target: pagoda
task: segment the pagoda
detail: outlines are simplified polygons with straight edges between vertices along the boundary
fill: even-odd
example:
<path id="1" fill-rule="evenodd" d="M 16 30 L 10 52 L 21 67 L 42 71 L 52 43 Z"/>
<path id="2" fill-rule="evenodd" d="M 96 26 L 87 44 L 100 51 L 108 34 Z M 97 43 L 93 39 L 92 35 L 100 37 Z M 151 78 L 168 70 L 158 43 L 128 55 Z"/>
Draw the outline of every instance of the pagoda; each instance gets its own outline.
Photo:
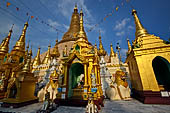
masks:
<path id="1" fill-rule="evenodd" d="M 79 22 L 77 22 L 79 25 L 79 31 L 74 34 L 76 35 L 73 35 L 73 38 L 77 39 L 69 50 L 69 53 L 67 45 L 63 51 L 63 55 L 61 59 L 61 61 L 63 66 L 62 75 L 60 76 L 64 76 L 59 81 L 59 91 L 55 100 L 55 102 L 61 101 L 60 102 L 60 104 L 69 104 L 73 105 L 75 104 L 80 106 L 81 105 L 86 105 L 88 101 L 89 95 L 89 94 L 93 94 L 94 99 L 96 104 L 102 104 L 103 94 L 101 86 L 100 74 L 99 59 L 98 55 L 96 54 L 94 46 L 89 42 L 83 26 L 83 11 L 81 10 L 77 17 L 73 19 L 80 18 Z M 77 13 L 78 12 L 77 7 L 77 5 L 74 9 L 74 14 L 75 12 Z M 72 23 L 71 24 L 69 31 L 71 31 Z M 70 34 L 67 31 L 66 34 Z M 61 40 L 65 40 L 64 38 Z"/>
<path id="2" fill-rule="evenodd" d="M 131 79 L 133 96 L 144 103 L 151 104 L 170 104 L 170 97 L 169 93 L 170 89 L 170 63 L 169 65 L 170 59 L 170 44 L 165 44 L 163 40 L 156 36 L 148 33 L 141 23 L 137 15 L 137 11 L 133 9 L 132 14 L 134 17 L 135 22 L 136 26 L 135 40 L 134 41 L 133 40 L 132 47 L 128 39 L 128 57 L 127 55 L 126 63 L 128 63 Z"/>

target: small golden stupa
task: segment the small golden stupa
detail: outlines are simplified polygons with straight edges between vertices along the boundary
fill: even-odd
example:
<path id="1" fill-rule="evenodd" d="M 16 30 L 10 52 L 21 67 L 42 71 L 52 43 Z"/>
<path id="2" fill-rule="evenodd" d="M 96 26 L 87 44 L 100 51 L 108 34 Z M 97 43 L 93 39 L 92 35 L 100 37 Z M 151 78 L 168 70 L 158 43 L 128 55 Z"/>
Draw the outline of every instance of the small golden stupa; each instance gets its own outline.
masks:
<path id="1" fill-rule="evenodd" d="M 28 22 L 26 22 L 24 26 L 24 28 L 21 35 L 19 39 L 16 43 L 11 52 L 12 53 L 8 53 L 4 58 L 4 60 L 0 67 L 1 76 L 5 76 L 5 80 L 4 80 L 6 84 L 4 86 L 4 96 L 3 94 L 4 99 L 0 100 L 4 103 L 1 105 L 7 107 L 10 106 L 17 107 L 32 103 L 33 102 L 37 101 L 37 99 L 34 95 L 35 85 L 35 83 L 37 80 L 31 72 L 31 64 L 32 48 L 28 53 L 28 50 L 25 50 L 25 39 L 26 31 L 28 26 Z M 2 49 L 2 46 L 1 47 Z"/>
<path id="2" fill-rule="evenodd" d="M 136 26 L 136 31 L 135 35 L 136 37 L 131 47 L 129 40 L 128 43 L 128 55 L 126 61 L 129 67 L 131 79 L 133 96 L 141 101 L 145 103 L 152 104 L 170 104 L 170 98 L 169 94 L 170 86 L 170 63 L 169 65 L 170 59 L 170 44 L 165 44 L 163 40 L 156 36 L 149 34 L 145 28 L 144 28 L 139 20 L 137 15 L 137 11 L 133 9 L 132 14 L 134 17 L 135 22 Z"/>

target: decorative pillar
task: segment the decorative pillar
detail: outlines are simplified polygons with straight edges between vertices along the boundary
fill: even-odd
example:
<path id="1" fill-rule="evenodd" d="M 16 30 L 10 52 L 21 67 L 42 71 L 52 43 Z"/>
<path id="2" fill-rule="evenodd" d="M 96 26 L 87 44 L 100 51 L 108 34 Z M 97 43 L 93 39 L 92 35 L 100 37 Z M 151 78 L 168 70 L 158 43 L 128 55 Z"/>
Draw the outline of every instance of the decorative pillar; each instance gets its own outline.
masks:
<path id="1" fill-rule="evenodd" d="M 93 66 L 93 59 L 89 59 L 89 63 L 88 72 L 88 84 L 90 87 L 89 88 L 89 92 L 91 92 L 91 73 Z"/>
<path id="2" fill-rule="evenodd" d="M 98 71 L 97 69 L 98 74 L 97 72 L 98 77 L 99 85 L 100 96 L 104 94 L 103 93 L 101 86 L 101 82 L 100 73 L 100 67 L 97 67 Z"/>
<path id="3" fill-rule="evenodd" d="M 67 80 L 67 66 L 68 65 L 64 64 L 64 84 L 63 84 L 66 88 Z"/>
<path id="4" fill-rule="evenodd" d="M 87 76 L 88 78 L 87 71 L 87 64 L 85 62 L 84 66 L 84 70 L 85 82 L 84 86 L 87 86 L 88 82 L 87 84 L 87 78 L 88 80 Z"/>

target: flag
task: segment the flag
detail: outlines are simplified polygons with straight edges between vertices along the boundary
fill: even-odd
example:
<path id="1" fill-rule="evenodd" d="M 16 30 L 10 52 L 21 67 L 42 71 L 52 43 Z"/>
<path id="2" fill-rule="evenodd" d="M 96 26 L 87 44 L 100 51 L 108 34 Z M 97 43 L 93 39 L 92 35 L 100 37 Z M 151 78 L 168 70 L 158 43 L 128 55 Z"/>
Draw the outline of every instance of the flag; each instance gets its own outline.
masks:
<path id="1" fill-rule="evenodd" d="M 16 10 L 19 11 L 19 9 L 20 8 L 16 7 Z"/>
<path id="2" fill-rule="evenodd" d="M 118 11 L 119 7 L 118 5 L 116 8 L 116 11 Z"/>
<path id="3" fill-rule="evenodd" d="M 31 19 L 35 18 L 33 17 L 35 16 L 31 16 Z"/>
<path id="4" fill-rule="evenodd" d="M 7 7 L 11 5 L 11 3 L 7 2 L 6 7 L 7 5 Z"/>

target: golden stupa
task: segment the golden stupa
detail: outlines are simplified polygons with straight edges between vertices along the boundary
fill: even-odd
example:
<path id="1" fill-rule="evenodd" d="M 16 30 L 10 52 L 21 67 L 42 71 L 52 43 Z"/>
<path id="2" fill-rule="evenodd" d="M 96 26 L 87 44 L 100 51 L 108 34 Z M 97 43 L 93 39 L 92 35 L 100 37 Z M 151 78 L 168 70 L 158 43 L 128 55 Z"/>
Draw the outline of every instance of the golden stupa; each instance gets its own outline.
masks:
<path id="1" fill-rule="evenodd" d="M 10 53 L 7 51 L 8 50 L 9 39 L 7 40 L 6 38 L 6 42 L 2 45 L 6 45 L 6 48 L 3 46 L 1 46 L 1 50 L 5 50 L 6 56 L 5 54 L 4 59 L 0 66 L 0 76 L 2 76 L 4 77 L 3 82 L 5 83 L 3 87 L 4 87 L 3 92 L 1 92 L 3 99 L 1 101 L 3 102 L 2 106 L 6 106 L 6 107 L 10 106 L 17 107 L 31 103 L 37 101 L 37 99 L 34 95 L 35 85 L 35 83 L 37 80 L 31 72 L 31 61 L 32 51 L 31 49 L 29 53 L 28 50 L 25 50 L 25 39 L 26 31 L 28 26 L 28 22 L 26 22 L 24 26 L 24 28 L 20 37 L 18 40 Z M 8 37 L 10 38 L 10 34 Z M 7 43 L 8 41 L 8 44 L 5 43 Z"/>
<path id="2" fill-rule="evenodd" d="M 133 91 L 133 96 L 141 101 L 145 103 L 152 104 L 170 104 L 169 89 L 170 91 L 170 63 L 169 65 L 170 59 L 170 44 L 165 44 L 161 38 L 150 34 L 149 34 L 145 28 L 142 25 L 138 18 L 136 10 L 132 9 L 132 14 L 134 17 L 135 22 L 136 26 L 136 31 L 135 35 L 136 37 L 134 41 L 133 40 L 132 48 L 128 40 L 128 55 L 126 61 L 127 62 L 129 67 Z"/>

